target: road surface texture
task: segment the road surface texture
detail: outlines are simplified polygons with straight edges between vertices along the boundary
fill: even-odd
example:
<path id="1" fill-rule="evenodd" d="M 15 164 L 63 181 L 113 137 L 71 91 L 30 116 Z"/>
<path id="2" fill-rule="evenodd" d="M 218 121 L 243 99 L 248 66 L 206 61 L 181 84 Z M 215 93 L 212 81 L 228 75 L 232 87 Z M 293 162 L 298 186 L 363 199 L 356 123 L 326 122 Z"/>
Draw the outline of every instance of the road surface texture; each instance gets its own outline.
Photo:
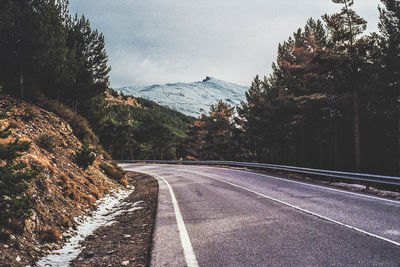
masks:
<path id="1" fill-rule="evenodd" d="M 121 164 L 124 169 L 152 175 L 158 179 L 160 187 L 156 223 L 153 239 L 151 266 L 400 266 L 400 202 L 343 190 L 284 179 L 240 169 L 202 166 Z"/>

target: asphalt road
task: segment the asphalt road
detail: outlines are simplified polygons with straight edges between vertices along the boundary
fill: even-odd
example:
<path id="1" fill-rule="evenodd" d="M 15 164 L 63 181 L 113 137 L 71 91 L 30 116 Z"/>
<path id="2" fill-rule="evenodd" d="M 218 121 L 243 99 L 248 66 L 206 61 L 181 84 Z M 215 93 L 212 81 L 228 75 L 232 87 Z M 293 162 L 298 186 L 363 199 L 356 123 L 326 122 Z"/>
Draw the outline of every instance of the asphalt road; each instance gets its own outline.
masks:
<path id="1" fill-rule="evenodd" d="M 400 202 L 327 187 L 283 179 L 238 169 L 201 166 L 121 164 L 125 169 L 154 175 L 159 181 L 160 187 L 158 209 L 154 233 L 151 266 L 400 266 Z"/>

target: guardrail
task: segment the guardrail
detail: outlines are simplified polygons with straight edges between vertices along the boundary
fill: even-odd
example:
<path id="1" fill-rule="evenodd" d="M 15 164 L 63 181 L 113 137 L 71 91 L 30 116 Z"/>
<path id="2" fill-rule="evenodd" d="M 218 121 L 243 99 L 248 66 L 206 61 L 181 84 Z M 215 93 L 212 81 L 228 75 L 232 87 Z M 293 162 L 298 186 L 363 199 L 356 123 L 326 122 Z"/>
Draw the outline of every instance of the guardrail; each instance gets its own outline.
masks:
<path id="1" fill-rule="evenodd" d="M 377 175 L 358 173 L 326 170 L 297 167 L 281 165 L 258 163 L 240 162 L 228 161 L 185 161 L 163 160 L 120 160 L 119 163 L 147 163 L 170 164 L 197 165 L 224 165 L 238 167 L 242 167 L 262 169 L 278 170 L 296 173 L 306 174 L 337 179 L 347 181 L 356 182 L 365 185 L 368 189 L 371 184 L 385 185 L 390 186 L 400 187 L 400 177 Z"/>

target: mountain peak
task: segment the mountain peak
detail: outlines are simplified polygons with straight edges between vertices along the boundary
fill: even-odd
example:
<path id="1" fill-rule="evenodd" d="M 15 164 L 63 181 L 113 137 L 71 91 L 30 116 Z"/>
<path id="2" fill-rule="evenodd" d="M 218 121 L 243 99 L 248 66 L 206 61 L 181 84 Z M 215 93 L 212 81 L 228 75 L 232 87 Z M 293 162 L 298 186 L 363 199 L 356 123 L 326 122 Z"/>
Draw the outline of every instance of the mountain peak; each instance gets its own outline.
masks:
<path id="1" fill-rule="evenodd" d="M 178 111 L 190 116 L 198 117 L 203 113 L 207 113 L 212 105 L 218 104 L 219 99 L 232 105 L 239 105 L 241 101 L 245 100 L 245 92 L 249 89 L 247 87 L 219 80 L 210 76 L 208 76 L 200 82 L 184 83 L 174 83 L 163 85 L 139 87 L 141 86 L 132 86 L 120 88 L 116 90 L 135 97 L 142 97 L 154 101 L 160 105 L 167 106 Z"/>
<path id="2" fill-rule="evenodd" d="M 215 78 L 207 76 L 205 77 L 207 78 L 203 79 L 203 82 L 206 82 L 211 80 L 212 79 L 216 80 L 215 79 Z"/>

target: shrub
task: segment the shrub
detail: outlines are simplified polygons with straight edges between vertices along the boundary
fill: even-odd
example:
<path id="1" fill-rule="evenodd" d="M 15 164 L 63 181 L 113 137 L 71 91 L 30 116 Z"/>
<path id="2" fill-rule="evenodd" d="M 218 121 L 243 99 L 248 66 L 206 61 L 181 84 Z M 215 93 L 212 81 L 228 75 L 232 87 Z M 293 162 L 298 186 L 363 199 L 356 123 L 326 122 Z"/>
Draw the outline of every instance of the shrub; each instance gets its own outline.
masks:
<path id="1" fill-rule="evenodd" d="M 96 198 L 92 196 L 87 195 L 83 195 L 82 198 L 86 200 L 89 206 L 93 206 L 96 202 Z"/>
<path id="2" fill-rule="evenodd" d="M 109 89 L 110 96 L 111 95 L 115 97 L 118 97 L 119 95 L 120 94 L 116 91 L 112 89 Z"/>
<path id="3" fill-rule="evenodd" d="M 28 151 L 30 144 L 29 142 L 20 142 L 18 139 L 4 144 L 0 144 L 0 221 L 0 225 L 14 231 L 19 231 L 22 226 L 23 228 L 23 223 L 17 227 L 12 227 L 16 225 L 9 223 L 12 222 L 23 222 L 25 218 L 29 215 L 29 211 L 32 205 L 26 195 L 27 186 L 27 182 L 37 176 L 41 172 L 36 168 L 32 169 L 28 169 L 26 164 L 17 162 L 17 160 L 21 155 L 21 153 Z M 10 116 L 12 106 L 6 107 L 3 109 L 0 105 L 0 120 Z M 0 130 L 0 139 L 5 139 L 11 134 L 10 127 L 6 127 L 4 130 Z"/>
<path id="4" fill-rule="evenodd" d="M 73 130 L 74 135 L 75 135 L 83 142 L 95 145 L 99 142 L 98 138 L 89 127 L 89 124 L 85 118 L 75 113 L 68 107 L 56 101 L 42 98 L 40 100 L 40 106 L 54 113 L 69 123 Z"/>
<path id="5" fill-rule="evenodd" d="M 28 122 L 32 120 L 37 115 L 35 110 L 30 106 L 27 106 L 24 110 L 24 112 L 21 117 L 25 122 Z"/>
<path id="6" fill-rule="evenodd" d="M 71 219 L 67 217 L 63 217 L 61 223 L 62 226 L 66 228 L 69 228 L 72 224 Z"/>
<path id="7" fill-rule="evenodd" d="M 5 229 L 1 229 L 0 234 L 0 241 L 3 241 L 4 242 L 9 240 L 10 238 L 10 234 L 5 231 L 3 230 Z"/>
<path id="8" fill-rule="evenodd" d="M 100 167 L 105 173 L 108 177 L 115 180 L 119 180 L 123 178 L 125 174 L 125 172 L 121 169 L 118 166 L 117 168 L 111 165 L 107 164 L 101 164 Z"/>
<path id="9" fill-rule="evenodd" d="M 125 178 L 123 178 L 118 181 L 120 184 L 126 186 L 124 187 L 128 187 L 129 183 L 128 182 Z"/>
<path id="10" fill-rule="evenodd" d="M 40 231 L 39 232 L 39 239 L 44 242 L 54 242 L 58 241 L 61 235 L 60 232 L 57 228 L 53 227 L 46 227 L 46 228 Z"/>
<path id="11" fill-rule="evenodd" d="M 50 152 L 51 152 L 54 150 L 55 146 L 55 140 L 54 136 L 47 134 L 43 134 L 39 136 L 39 137 L 36 141 L 37 144 L 42 148 Z"/>
<path id="12" fill-rule="evenodd" d="M 94 163 L 95 157 L 95 156 L 91 149 L 90 149 L 88 144 L 84 144 L 80 150 L 80 151 L 77 152 L 76 157 L 76 161 L 78 165 L 85 169 L 86 169 Z"/>
<path id="13" fill-rule="evenodd" d="M 20 234 L 22 233 L 24 228 L 24 224 L 21 220 L 15 219 L 10 219 L 7 225 L 7 228 L 11 230 L 12 232 Z"/>

